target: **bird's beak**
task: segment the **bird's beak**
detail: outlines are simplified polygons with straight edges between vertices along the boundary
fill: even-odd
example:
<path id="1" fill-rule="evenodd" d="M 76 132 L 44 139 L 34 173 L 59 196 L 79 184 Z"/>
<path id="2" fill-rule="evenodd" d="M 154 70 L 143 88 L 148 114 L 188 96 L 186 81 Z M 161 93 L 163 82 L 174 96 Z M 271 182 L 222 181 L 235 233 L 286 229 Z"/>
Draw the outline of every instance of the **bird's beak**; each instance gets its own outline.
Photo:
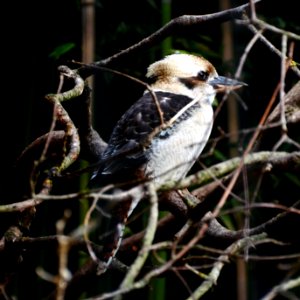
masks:
<path id="1" fill-rule="evenodd" d="M 243 82 L 233 79 L 221 76 L 218 76 L 208 81 L 209 84 L 213 86 L 216 91 L 221 92 L 227 90 L 232 90 L 237 89 L 243 86 L 247 86 L 247 84 Z"/>

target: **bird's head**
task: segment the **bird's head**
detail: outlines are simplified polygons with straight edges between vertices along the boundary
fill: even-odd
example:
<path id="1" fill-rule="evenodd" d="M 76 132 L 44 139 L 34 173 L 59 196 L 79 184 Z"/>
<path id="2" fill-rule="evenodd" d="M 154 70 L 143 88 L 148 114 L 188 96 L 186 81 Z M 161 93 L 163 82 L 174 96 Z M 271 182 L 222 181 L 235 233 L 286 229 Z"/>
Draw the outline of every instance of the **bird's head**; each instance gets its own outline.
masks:
<path id="1" fill-rule="evenodd" d="M 154 90 L 169 92 L 188 96 L 192 98 L 199 98 L 212 103 L 216 93 L 229 89 L 235 89 L 240 87 L 245 84 L 239 81 L 218 75 L 217 71 L 211 63 L 202 57 L 189 54 L 173 54 L 167 56 L 161 60 L 154 63 L 149 66 L 147 72 L 146 77 L 150 79 L 152 83 L 150 87 Z"/>

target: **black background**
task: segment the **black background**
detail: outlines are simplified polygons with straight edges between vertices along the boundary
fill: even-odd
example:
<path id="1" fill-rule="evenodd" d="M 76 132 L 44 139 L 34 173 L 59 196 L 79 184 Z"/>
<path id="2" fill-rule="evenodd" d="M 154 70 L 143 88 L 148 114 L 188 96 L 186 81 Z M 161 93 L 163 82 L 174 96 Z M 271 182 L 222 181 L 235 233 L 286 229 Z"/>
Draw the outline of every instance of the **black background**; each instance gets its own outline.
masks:
<path id="1" fill-rule="evenodd" d="M 79 1 L 65 0 L 52 0 L 50 1 L 18 1 L 2 4 L 1 31 L 2 64 L 1 105 L 1 124 L 2 176 L 0 189 L 4 202 L 9 202 L 10 192 L 10 172 L 15 160 L 27 144 L 50 129 L 52 109 L 44 98 L 45 94 L 55 92 L 58 84 L 57 66 L 72 60 L 81 60 L 81 14 Z M 160 12 L 147 1 L 107 1 L 98 1 L 96 19 L 97 44 L 96 55 L 97 60 L 103 59 L 127 47 L 160 28 Z M 241 127 L 245 128 L 257 125 L 265 106 L 266 106 L 280 77 L 280 59 L 261 43 L 257 43 L 250 53 L 242 77 L 250 86 L 240 94 L 248 107 L 248 111 L 241 110 Z M 124 111 L 142 92 L 142 88 L 134 83 L 107 74 L 95 76 L 95 103 L 94 120 L 96 129 L 107 139 L 115 122 Z M 219 53 L 219 56 L 211 55 L 210 59 L 220 73 L 233 73 L 242 52 L 252 34 L 242 26 L 234 25 L 236 59 L 231 66 L 223 65 L 220 56 L 222 47 L 220 25 L 216 25 L 203 27 L 203 32 L 186 31 L 179 34 L 174 46 L 183 48 L 182 39 L 200 39 L 198 35 L 209 36 L 208 44 L 213 53 Z M 294 0 L 281 1 L 263 0 L 257 6 L 257 14 L 268 21 L 298 34 L 300 33 L 300 25 L 298 9 Z M 219 11 L 218 1 L 173 1 L 173 17 L 185 14 L 205 14 Z M 135 57 L 130 57 L 120 65 L 120 70 L 143 79 L 147 66 L 151 61 L 159 58 L 160 53 L 157 49 L 153 54 L 146 50 Z M 70 42 L 75 43 L 76 47 L 56 61 L 49 56 L 57 46 Z M 298 80 L 293 73 L 289 72 L 286 85 L 287 90 Z M 280 49 L 281 40 L 279 36 L 271 33 L 267 36 Z M 299 41 L 295 48 L 295 60 L 300 61 Z M 120 23 L 126 24 L 126 30 L 120 31 Z M 241 4 L 247 1 L 236 1 L 232 6 Z M 220 123 L 225 122 L 224 114 L 220 119 Z M 219 282 L 226 281 L 226 273 Z M 268 280 L 263 272 L 262 279 Z M 265 285 L 261 289 L 265 293 Z M 256 284 L 256 290 L 261 284 Z M 233 286 L 232 293 L 236 293 Z M 230 267 L 226 272 L 231 272 Z"/>

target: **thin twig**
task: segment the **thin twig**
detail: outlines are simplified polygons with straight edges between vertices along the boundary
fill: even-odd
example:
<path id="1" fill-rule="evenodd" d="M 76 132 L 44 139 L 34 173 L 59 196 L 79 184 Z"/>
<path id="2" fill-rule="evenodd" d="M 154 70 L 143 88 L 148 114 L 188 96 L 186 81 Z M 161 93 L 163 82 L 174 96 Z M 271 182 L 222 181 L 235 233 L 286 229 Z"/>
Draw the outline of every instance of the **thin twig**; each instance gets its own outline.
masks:
<path id="1" fill-rule="evenodd" d="M 148 223 L 143 240 L 142 246 L 137 257 L 131 266 L 120 286 L 120 289 L 126 289 L 131 287 L 148 257 L 149 253 L 149 247 L 152 245 L 154 238 L 157 226 L 158 216 L 158 200 L 157 193 L 152 182 L 147 185 L 148 189 L 148 193 L 150 202 L 150 214 L 148 219 Z"/>
<path id="2" fill-rule="evenodd" d="M 195 290 L 191 296 L 186 299 L 187 300 L 193 300 L 201 298 L 207 291 L 211 289 L 213 285 L 215 285 L 220 275 L 220 273 L 225 264 L 225 262 L 229 261 L 229 257 L 234 254 L 238 252 L 243 248 L 248 246 L 250 239 L 253 246 L 257 242 L 262 240 L 266 238 L 266 234 L 263 233 L 256 236 L 248 237 L 240 240 L 230 245 L 218 259 L 218 260 L 214 265 L 214 266 L 208 275 L 206 280 Z"/>

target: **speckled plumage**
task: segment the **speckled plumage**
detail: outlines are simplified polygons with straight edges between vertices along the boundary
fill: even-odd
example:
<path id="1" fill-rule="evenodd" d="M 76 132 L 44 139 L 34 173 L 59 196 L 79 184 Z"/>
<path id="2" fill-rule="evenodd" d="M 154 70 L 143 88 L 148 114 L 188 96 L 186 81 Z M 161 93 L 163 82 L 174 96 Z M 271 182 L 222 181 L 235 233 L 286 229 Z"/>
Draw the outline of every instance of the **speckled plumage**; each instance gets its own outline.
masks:
<path id="1" fill-rule="evenodd" d="M 164 180 L 172 179 L 177 180 L 186 175 L 192 164 L 198 156 L 206 143 L 212 128 L 212 121 L 213 115 L 211 105 L 197 102 L 188 109 L 170 126 L 166 125 L 164 129 L 159 129 L 161 123 L 158 111 L 154 101 L 149 91 L 133 105 L 123 116 L 117 124 L 112 134 L 107 148 L 102 158 L 107 161 L 101 171 L 101 176 L 115 176 L 116 180 L 120 180 L 124 178 L 127 180 L 132 179 L 139 174 L 144 173 L 145 178 L 155 177 L 158 184 L 163 182 L 158 178 L 163 175 Z M 186 96 L 162 92 L 158 91 L 156 95 L 158 101 L 162 112 L 165 124 L 181 109 L 193 100 L 190 97 Z M 149 141 L 149 137 L 154 131 L 158 131 L 150 139 Z M 171 174 L 173 170 L 177 175 Z"/>
<path id="2" fill-rule="evenodd" d="M 106 162 L 101 172 L 101 176 L 115 176 L 119 181 L 122 177 L 127 179 L 135 176 L 138 169 L 138 173 L 146 172 L 146 177 L 152 177 L 153 171 L 148 163 L 151 159 L 151 155 L 155 155 L 155 150 L 151 147 L 160 143 L 166 144 L 166 140 L 172 140 L 172 136 L 176 130 L 180 128 L 180 123 L 186 121 L 198 112 L 198 114 L 205 110 L 206 114 L 206 122 L 200 127 L 208 127 L 208 129 L 200 128 L 200 132 L 195 131 L 199 138 L 192 133 L 195 129 L 191 128 L 192 124 L 188 123 L 191 134 L 185 135 L 183 140 L 174 141 L 176 148 L 171 149 L 174 151 L 178 150 L 189 151 L 188 146 L 193 146 L 193 142 L 192 137 L 195 136 L 196 142 L 200 141 L 204 132 L 206 131 L 206 137 L 210 132 L 212 121 L 212 110 L 210 105 L 197 103 L 193 105 L 172 124 L 164 129 L 159 129 L 161 123 L 158 111 L 154 101 L 150 93 L 147 93 L 126 112 L 117 124 L 112 134 L 103 158 Z M 161 111 L 163 112 L 164 122 L 166 123 L 181 109 L 193 100 L 186 96 L 162 92 L 156 92 L 156 96 L 159 103 Z M 149 136 L 155 131 L 159 131 L 149 140 Z M 183 145 L 183 142 L 191 145 Z M 187 140 L 190 135 L 191 141 Z M 199 120 L 204 121 L 200 116 Z"/>
<path id="3" fill-rule="evenodd" d="M 155 177 L 155 181 L 159 184 L 167 180 L 178 180 L 185 176 L 203 149 L 206 143 L 212 128 L 213 116 L 211 105 L 216 94 L 216 90 L 214 86 L 207 83 L 207 81 L 218 77 L 216 70 L 208 61 L 201 57 L 185 54 L 174 54 L 150 65 L 147 71 L 147 77 L 153 81 L 151 87 L 156 96 L 163 118 L 164 126 L 162 126 L 159 112 L 155 100 L 149 91 L 145 91 L 144 95 L 128 109 L 115 126 L 109 141 L 108 146 L 102 157 L 102 165 L 95 179 L 106 183 L 110 181 L 117 182 L 128 181 Z M 171 125 L 167 123 L 173 116 L 177 117 Z M 199 73 L 207 77 L 199 79 Z M 184 110 L 178 117 L 176 115 L 180 110 Z M 187 106 L 192 102 L 191 108 Z M 168 158 L 168 151 L 171 155 Z"/>
<path id="4" fill-rule="evenodd" d="M 212 103 L 217 92 L 226 87 L 232 88 L 239 87 L 242 83 L 219 76 L 212 64 L 202 57 L 186 54 L 173 54 L 149 66 L 146 76 L 153 82 L 150 86 L 156 97 L 146 90 L 141 98 L 130 107 L 116 124 L 109 141 L 108 146 L 102 157 L 101 167 L 93 181 L 99 185 L 110 182 L 121 183 L 137 180 L 152 180 L 158 187 L 168 181 L 177 181 L 185 177 L 203 150 L 209 138 L 213 124 L 213 114 Z M 110 259 L 117 249 L 116 236 L 120 238 L 122 234 L 118 228 L 120 224 L 124 224 L 132 207 L 127 204 L 116 204 L 114 211 L 111 213 L 114 220 L 115 233 L 110 240 L 114 242 L 115 248 L 110 243 L 108 248 L 111 253 Z M 105 259 L 110 256 L 106 252 Z"/>

